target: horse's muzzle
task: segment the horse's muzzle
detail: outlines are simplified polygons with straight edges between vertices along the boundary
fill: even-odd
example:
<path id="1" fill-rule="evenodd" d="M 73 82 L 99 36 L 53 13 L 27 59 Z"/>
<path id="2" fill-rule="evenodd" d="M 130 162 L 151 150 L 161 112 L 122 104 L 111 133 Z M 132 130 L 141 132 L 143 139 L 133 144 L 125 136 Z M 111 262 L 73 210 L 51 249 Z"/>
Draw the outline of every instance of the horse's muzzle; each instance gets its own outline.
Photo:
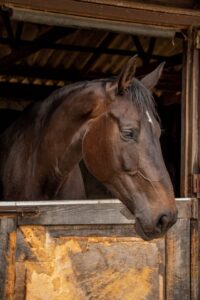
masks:
<path id="1" fill-rule="evenodd" d="M 154 225 L 148 226 L 148 224 L 143 225 L 142 221 L 138 218 L 136 218 L 136 232 L 145 240 L 151 240 L 157 238 L 162 237 L 172 225 L 174 225 L 177 220 L 177 211 L 176 211 L 173 213 L 170 212 L 162 214 L 157 217 L 156 221 L 151 224 L 155 224 Z"/>

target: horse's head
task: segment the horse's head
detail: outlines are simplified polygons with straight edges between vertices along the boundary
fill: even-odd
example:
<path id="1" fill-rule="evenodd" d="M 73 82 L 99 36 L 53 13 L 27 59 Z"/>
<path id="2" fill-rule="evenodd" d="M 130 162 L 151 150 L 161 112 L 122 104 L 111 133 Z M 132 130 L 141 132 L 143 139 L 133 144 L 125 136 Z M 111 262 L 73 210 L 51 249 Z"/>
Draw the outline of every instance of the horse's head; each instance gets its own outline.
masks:
<path id="1" fill-rule="evenodd" d="M 107 82 L 105 86 L 104 96 L 108 104 L 108 110 L 92 121 L 88 130 L 83 140 L 83 149 L 84 159 L 88 168 L 94 176 L 106 185 L 111 191 L 116 196 L 125 203 L 128 208 L 135 214 L 136 220 L 136 231 L 146 240 L 158 237 L 162 235 L 175 223 L 177 216 L 177 212 L 172 185 L 162 157 L 159 139 L 161 130 L 150 91 L 157 82 L 162 72 L 164 63 L 140 81 L 134 78 L 135 66 L 136 57 L 133 57 L 127 64 L 120 75 L 116 80 Z"/>

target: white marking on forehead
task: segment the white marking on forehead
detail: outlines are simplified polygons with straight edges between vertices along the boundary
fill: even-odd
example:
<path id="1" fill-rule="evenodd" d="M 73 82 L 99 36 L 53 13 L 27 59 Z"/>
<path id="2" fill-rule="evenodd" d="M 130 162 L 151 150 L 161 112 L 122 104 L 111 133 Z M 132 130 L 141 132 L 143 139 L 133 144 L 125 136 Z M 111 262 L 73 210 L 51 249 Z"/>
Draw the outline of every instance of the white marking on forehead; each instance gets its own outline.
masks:
<path id="1" fill-rule="evenodd" d="M 152 120 L 148 111 L 146 111 L 146 114 L 149 122 L 153 124 Z"/>

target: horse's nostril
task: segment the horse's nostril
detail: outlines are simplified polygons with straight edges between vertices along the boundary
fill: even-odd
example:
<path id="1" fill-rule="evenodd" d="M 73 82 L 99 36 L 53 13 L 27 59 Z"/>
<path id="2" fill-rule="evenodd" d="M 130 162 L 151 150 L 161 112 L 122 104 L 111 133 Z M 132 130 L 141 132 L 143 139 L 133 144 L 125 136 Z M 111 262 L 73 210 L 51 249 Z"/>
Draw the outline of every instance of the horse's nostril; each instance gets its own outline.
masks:
<path id="1" fill-rule="evenodd" d="M 159 233 L 165 232 L 168 228 L 169 226 L 170 221 L 168 216 L 166 215 L 162 215 L 158 220 L 157 225 L 156 223 L 156 228 Z"/>

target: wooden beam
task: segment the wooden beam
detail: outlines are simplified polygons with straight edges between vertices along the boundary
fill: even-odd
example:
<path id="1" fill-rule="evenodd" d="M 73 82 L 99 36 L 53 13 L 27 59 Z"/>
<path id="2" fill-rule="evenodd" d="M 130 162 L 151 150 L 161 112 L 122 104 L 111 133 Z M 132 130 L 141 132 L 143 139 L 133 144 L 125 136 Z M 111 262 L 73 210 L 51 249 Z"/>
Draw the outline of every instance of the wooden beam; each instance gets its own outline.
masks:
<path id="1" fill-rule="evenodd" d="M 47 40 L 46 43 L 43 43 L 38 51 L 42 49 L 48 49 L 61 50 L 74 52 L 92 53 L 96 55 L 105 54 L 111 55 L 132 56 L 136 54 L 137 54 L 142 57 L 145 57 L 146 53 L 147 52 L 140 52 L 132 50 L 122 49 L 111 48 L 107 48 L 106 42 L 98 47 L 85 46 L 68 44 L 56 43 L 52 42 L 49 40 Z M 20 47 L 30 47 L 30 48 L 34 47 L 34 41 L 20 40 L 21 41 L 16 41 L 17 46 Z M 165 57 L 161 55 L 152 55 L 152 57 L 150 58 L 161 61 L 165 59 L 170 61 L 170 57 Z M 8 45 L 10 44 L 10 40 L 5 38 L 0 37 L 0 44 Z M 110 35 L 113 36 L 113 34 Z"/>
<path id="2" fill-rule="evenodd" d="M 144 53 L 144 50 L 142 45 L 138 36 L 134 36 L 132 37 L 135 45 L 138 52 L 142 54 L 143 57 Z"/>
<path id="3" fill-rule="evenodd" d="M 13 29 L 11 24 L 10 17 L 8 11 L 2 11 L 1 9 L 0 14 L 2 19 L 5 26 L 9 42 L 10 46 L 13 47 L 14 47 L 15 43 L 15 39 Z"/>
<path id="4" fill-rule="evenodd" d="M 191 280 L 190 267 L 190 219 L 182 219 L 177 221 L 177 222 L 167 234 L 166 239 L 166 262 L 167 260 L 166 269 L 166 299 L 174 300 L 177 299 L 187 300 L 191 299 L 190 296 L 190 284 Z"/>
<path id="5" fill-rule="evenodd" d="M 182 29 L 188 28 L 192 25 L 199 25 L 200 23 L 199 16 L 200 18 L 200 12 L 195 10 L 188 10 L 164 7 L 162 6 L 145 5 L 144 3 L 136 3 L 132 1 L 122 1 L 108 0 L 88 1 L 87 0 L 77 1 L 72 0 L 58 1 L 55 6 L 55 0 L 44 1 L 38 0 L 33 1 L 19 0 L 1 0 L 0 4 L 12 7 L 15 6 L 25 9 L 32 9 L 34 14 L 34 10 L 42 11 L 42 15 L 45 12 L 50 12 L 64 14 L 66 15 L 82 17 L 90 19 L 92 22 L 96 20 L 116 21 L 120 25 L 121 22 L 136 23 L 163 25 L 164 26 L 175 27 Z"/>
<path id="6" fill-rule="evenodd" d="M 10 68 L 13 64 L 30 55 L 40 50 L 40 49 L 45 48 L 45 44 L 48 42 L 55 42 L 65 36 L 73 32 L 75 30 L 73 29 L 69 29 L 57 27 L 55 27 L 50 29 L 46 32 L 35 39 L 31 44 L 23 45 L 20 46 L 16 49 L 12 51 L 12 53 L 0 59 L 0 67 L 1 69 L 5 69 Z"/>
<path id="7" fill-rule="evenodd" d="M 16 239 L 16 233 L 17 219 L 15 215 L 14 217 L 0 218 L 0 299 L 4 300 L 9 299 L 13 299 L 14 293 L 15 271 L 15 261 Z"/>
<path id="8" fill-rule="evenodd" d="M 18 215 L 18 224 L 26 224 L 55 225 L 64 224 L 68 225 L 107 224 L 135 224 L 135 217 L 119 199 L 105 199 L 99 200 L 62 200 L 40 201 L 12 201 L 6 202 L 4 201 L 0 202 L 0 215 Z M 176 202 L 178 209 L 178 219 L 196 219 L 197 217 L 195 208 L 197 204 L 195 200 L 190 198 L 178 198 Z"/>
<path id="9" fill-rule="evenodd" d="M 156 39 L 157 38 L 153 37 L 150 38 L 147 52 L 145 52 L 142 43 L 140 42 L 140 38 L 138 36 L 134 36 L 132 37 L 137 50 L 139 54 L 137 54 L 141 57 L 143 64 L 144 65 L 148 64 L 151 59 L 153 59 L 153 52 L 155 45 Z"/>
<path id="10" fill-rule="evenodd" d="M 85 74 L 85 72 L 81 70 L 72 69 L 66 69 L 60 68 L 54 69 L 46 67 L 39 67 L 24 65 L 14 65 L 9 69 L 0 69 L 0 74 L 10 76 L 18 76 L 28 78 L 36 78 L 57 80 L 72 81 L 88 80 L 108 77 L 118 74 L 96 72 L 92 72 Z M 182 54 L 178 54 L 170 57 L 163 57 L 156 62 L 150 63 L 142 67 L 138 67 L 136 75 L 140 77 L 147 74 L 157 67 L 160 62 L 166 61 L 165 70 L 166 68 L 182 64 Z"/>
<path id="11" fill-rule="evenodd" d="M 153 55 L 153 53 L 155 46 L 156 42 L 156 38 L 155 37 L 151 37 L 150 39 L 148 48 L 147 53 L 145 59 L 145 64 L 148 64 L 150 61 Z"/>
<path id="12" fill-rule="evenodd" d="M 17 26 L 15 34 L 15 39 L 17 43 L 21 38 L 22 33 L 23 33 L 24 26 L 24 22 L 18 21 L 17 24 Z"/>
<path id="13" fill-rule="evenodd" d="M 200 160 L 199 149 L 199 138 L 200 134 L 199 121 L 199 114 L 200 110 L 199 103 L 199 85 L 200 75 L 199 68 L 200 58 L 200 54 L 199 50 L 195 48 L 195 31 L 189 31 L 187 40 L 184 44 L 184 61 L 183 65 L 182 86 L 183 87 L 181 104 L 182 110 L 182 118 L 181 141 L 181 196 L 188 196 L 193 194 L 191 183 L 191 175 L 199 173 Z"/>
<path id="14" fill-rule="evenodd" d="M 112 41 L 116 35 L 115 33 L 108 33 L 101 43 L 98 46 L 98 50 L 103 51 L 105 49 L 110 49 L 108 48 Z M 102 53 L 102 52 L 95 53 L 97 52 L 95 51 L 94 53 L 87 63 L 85 64 L 83 69 L 82 72 L 87 72 L 88 74 L 88 72 L 92 67 L 94 63 L 95 63 Z"/>

